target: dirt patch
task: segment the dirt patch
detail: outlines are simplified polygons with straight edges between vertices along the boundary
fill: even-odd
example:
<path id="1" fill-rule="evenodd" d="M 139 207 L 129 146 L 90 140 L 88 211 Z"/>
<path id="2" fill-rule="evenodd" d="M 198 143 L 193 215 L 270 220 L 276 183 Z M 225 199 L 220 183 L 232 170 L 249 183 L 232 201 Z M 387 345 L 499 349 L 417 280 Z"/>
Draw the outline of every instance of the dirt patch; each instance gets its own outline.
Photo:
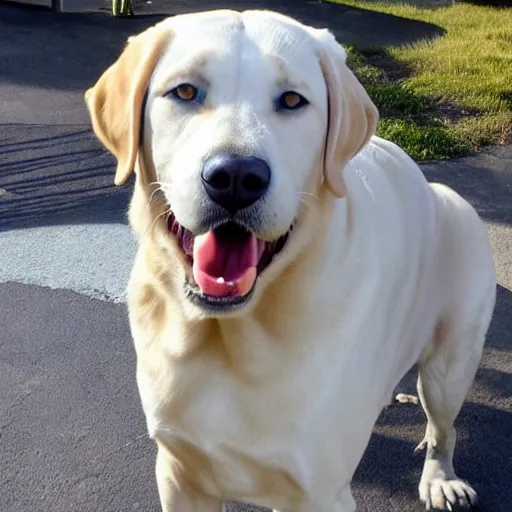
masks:
<path id="1" fill-rule="evenodd" d="M 468 107 L 463 107 L 450 103 L 443 101 L 435 102 L 433 104 L 434 113 L 438 116 L 441 117 L 444 122 L 453 124 L 470 117 L 478 117 L 482 113 L 479 109 Z"/>

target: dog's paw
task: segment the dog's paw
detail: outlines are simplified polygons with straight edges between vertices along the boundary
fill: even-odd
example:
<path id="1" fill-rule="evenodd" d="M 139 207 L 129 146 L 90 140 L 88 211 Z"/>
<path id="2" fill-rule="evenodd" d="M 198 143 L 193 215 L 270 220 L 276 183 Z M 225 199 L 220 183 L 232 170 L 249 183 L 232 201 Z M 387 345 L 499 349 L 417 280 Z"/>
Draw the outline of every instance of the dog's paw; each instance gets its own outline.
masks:
<path id="1" fill-rule="evenodd" d="M 417 396 L 415 395 L 403 393 L 399 393 L 394 397 L 394 401 L 395 403 L 406 404 L 417 405 L 419 404 L 419 400 Z"/>
<path id="2" fill-rule="evenodd" d="M 476 510 L 478 499 L 477 494 L 469 484 L 459 479 L 454 479 L 446 480 L 441 478 L 437 478 L 426 482 L 422 482 L 419 489 L 420 493 L 420 498 L 425 505 L 427 510 L 446 510 L 452 512 L 463 512 Z"/>

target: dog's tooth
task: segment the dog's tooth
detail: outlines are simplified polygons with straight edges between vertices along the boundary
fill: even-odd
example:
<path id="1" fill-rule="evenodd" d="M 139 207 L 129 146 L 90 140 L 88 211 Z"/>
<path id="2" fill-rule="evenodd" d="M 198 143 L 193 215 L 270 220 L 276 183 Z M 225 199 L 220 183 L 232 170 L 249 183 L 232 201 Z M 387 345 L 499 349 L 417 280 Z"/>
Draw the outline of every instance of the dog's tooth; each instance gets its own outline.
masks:
<path id="1" fill-rule="evenodd" d="M 225 282 L 225 281 L 223 277 L 219 277 L 216 282 L 220 284 L 224 284 Z"/>

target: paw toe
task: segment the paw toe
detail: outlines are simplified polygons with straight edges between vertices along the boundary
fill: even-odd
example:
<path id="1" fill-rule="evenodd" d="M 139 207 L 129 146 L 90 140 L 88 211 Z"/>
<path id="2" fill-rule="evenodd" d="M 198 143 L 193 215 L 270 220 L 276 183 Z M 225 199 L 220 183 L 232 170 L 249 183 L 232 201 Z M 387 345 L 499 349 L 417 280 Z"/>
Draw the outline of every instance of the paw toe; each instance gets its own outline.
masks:
<path id="1" fill-rule="evenodd" d="M 425 489 L 421 493 L 421 497 L 425 504 L 428 510 L 447 510 L 451 512 L 464 512 L 476 510 L 477 502 L 477 494 L 467 483 L 457 479 L 451 480 L 442 480 L 440 479 L 429 482 L 428 491 Z"/>

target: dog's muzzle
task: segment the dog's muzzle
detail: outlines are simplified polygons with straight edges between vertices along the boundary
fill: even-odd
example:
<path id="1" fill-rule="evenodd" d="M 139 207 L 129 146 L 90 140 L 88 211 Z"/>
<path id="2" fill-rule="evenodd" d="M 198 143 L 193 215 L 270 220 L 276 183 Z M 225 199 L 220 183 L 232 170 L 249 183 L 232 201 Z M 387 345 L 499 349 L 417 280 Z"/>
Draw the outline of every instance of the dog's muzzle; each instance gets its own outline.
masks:
<path id="1" fill-rule="evenodd" d="M 226 154 L 219 154 L 207 160 L 202 171 L 201 178 L 204 189 L 209 198 L 232 215 L 239 211 L 252 205 L 264 196 L 270 185 L 271 173 L 270 168 L 264 160 L 254 157 L 248 157 Z"/>

